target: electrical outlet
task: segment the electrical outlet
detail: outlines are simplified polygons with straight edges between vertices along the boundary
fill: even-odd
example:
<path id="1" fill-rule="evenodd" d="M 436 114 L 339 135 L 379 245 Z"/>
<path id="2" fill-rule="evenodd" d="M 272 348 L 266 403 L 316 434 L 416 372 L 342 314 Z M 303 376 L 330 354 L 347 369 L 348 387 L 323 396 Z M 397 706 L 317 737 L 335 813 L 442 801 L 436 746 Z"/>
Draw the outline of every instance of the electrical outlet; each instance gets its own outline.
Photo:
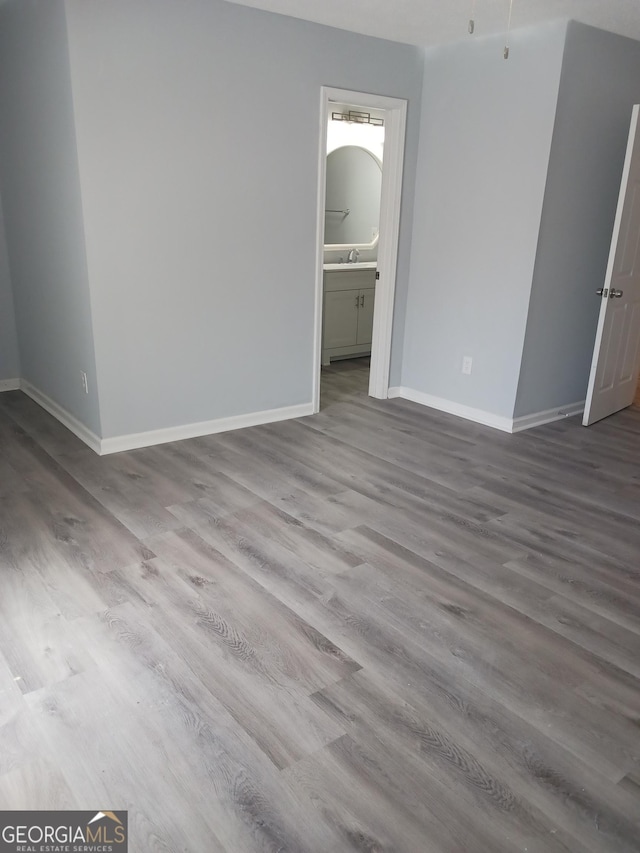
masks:
<path id="1" fill-rule="evenodd" d="M 464 356 L 462 362 L 462 373 L 468 375 L 472 374 L 472 364 L 473 360 L 471 356 Z"/>
<path id="2" fill-rule="evenodd" d="M 87 376 L 86 372 L 82 371 L 80 371 L 81 375 L 82 386 L 85 393 L 85 394 L 89 394 Z"/>

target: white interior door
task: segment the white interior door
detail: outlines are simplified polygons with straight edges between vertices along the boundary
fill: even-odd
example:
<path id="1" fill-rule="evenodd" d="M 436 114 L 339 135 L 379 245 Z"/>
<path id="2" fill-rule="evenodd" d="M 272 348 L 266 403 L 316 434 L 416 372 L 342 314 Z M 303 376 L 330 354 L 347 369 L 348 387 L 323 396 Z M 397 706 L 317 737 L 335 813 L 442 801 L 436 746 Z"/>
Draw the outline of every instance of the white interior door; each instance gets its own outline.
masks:
<path id="1" fill-rule="evenodd" d="M 639 121 L 640 105 L 633 108 L 631 126 L 605 282 L 601 292 L 601 307 L 583 421 L 586 426 L 628 406 L 633 402 L 640 369 L 640 136 Z"/>

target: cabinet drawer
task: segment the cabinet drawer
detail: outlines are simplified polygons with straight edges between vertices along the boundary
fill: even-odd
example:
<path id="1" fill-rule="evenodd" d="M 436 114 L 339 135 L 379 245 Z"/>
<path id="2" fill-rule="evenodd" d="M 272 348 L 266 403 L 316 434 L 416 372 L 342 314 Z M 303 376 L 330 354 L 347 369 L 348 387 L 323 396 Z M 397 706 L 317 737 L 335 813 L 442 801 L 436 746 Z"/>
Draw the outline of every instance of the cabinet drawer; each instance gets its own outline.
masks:
<path id="1" fill-rule="evenodd" d="M 376 269 L 363 269 L 365 270 L 329 271 L 324 271 L 324 292 L 352 290 L 375 287 L 375 281 Z"/>

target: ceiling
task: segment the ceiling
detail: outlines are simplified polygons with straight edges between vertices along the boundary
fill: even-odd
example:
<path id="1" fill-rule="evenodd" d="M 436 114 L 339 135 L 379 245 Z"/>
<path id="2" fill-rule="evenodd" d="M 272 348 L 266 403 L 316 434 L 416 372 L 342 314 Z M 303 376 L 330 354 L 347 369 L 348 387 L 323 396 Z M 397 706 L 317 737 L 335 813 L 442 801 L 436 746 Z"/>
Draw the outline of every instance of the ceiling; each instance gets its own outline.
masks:
<path id="1" fill-rule="evenodd" d="M 455 41 L 468 36 L 467 29 L 473 6 L 476 36 L 505 33 L 510 0 L 227 0 L 234 3 L 283 14 L 369 35 L 417 45 L 429 46 Z M 572 19 L 640 40 L 640 0 L 513 0 L 512 25 L 513 29 L 560 19 Z"/>

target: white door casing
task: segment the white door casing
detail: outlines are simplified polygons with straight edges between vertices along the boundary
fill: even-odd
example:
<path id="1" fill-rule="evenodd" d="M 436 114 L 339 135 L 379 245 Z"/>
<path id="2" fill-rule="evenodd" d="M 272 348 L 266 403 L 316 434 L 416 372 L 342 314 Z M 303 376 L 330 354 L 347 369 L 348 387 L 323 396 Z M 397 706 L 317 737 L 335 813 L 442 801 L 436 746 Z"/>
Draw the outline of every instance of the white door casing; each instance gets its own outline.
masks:
<path id="1" fill-rule="evenodd" d="M 640 106 L 636 105 L 633 109 L 629 136 L 606 276 L 601 295 L 601 306 L 583 420 L 583 425 L 587 426 L 631 404 L 634 398 L 640 370 L 640 125 L 639 120 Z"/>
<path id="2" fill-rule="evenodd" d="M 314 413 L 320 409 L 320 376 L 322 341 L 324 235 L 326 180 L 326 151 L 328 116 L 331 103 L 350 104 L 365 108 L 385 110 L 385 139 L 380 211 L 377 269 L 379 276 L 375 292 L 369 390 L 371 396 L 386 400 L 388 394 L 392 333 L 403 175 L 407 101 L 395 98 L 327 87 L 321 87 L 321 104 L 317 210 L 317 249 L 314 333 L 313 400 Z"/>

